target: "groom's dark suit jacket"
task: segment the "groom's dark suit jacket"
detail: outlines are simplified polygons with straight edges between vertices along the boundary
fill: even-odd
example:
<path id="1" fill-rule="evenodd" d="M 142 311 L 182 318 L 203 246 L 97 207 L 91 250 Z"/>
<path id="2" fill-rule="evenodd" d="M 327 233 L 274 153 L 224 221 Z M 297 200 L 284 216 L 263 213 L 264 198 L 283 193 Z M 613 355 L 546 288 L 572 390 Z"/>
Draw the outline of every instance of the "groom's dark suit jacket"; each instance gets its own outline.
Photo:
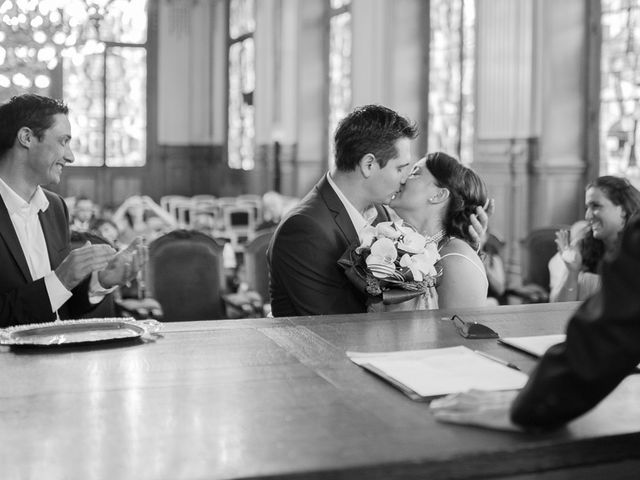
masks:
<path id="1" fill-rule="evenodd" d="M 0 196 L 0 328 L 19 324 L 48 322 L 55 319 L 43 279 L 33 281 L 23 251 L 4 202 Z M 68 224 L 68 210 L 62 198 L 54 193 L 44 190 L 50 205 L 45 212 L 40 212 L 39 216 L 47 246 L 51 266 L 54 270 L 70 252 L 70 236 Z M 88 300 L 87 290 L 89 281 L 89 277 L 73 290 L 74 296 L 62 306 L 59 312 L 61 318 L 70 318 L 79 316 L 93 307 Z"/>
<path id="2" fill-rule="evenodd" d="M 547 351 L 514 403 L 511 413 L 514 422 L 529 427 L 555 427 L 571 420 L 589 410 L 612 391 L 640 362 L 640 214 L 636 214 L 629 222 L 623 236 L 620 251 L 613 257 L 602 262 L 602 290 L 584 302 L 573 316 L 568 325 L 566 342 L 552 347 Z"/>
<path id="3" fill-rule="evenodd" d="M 366 298 L 350 282 L 337 262 L 350 245 L 359 238 L 347 212 L 325 175 L 305 198 L 286 217 L 276 229 L 267 252 L 270 272 L 270 293 L 273 316 L 295 316 L 333 314 L 362 313 L 366 311 Z M 386 211 L 379 209 L 378 220 L 387 219 Z"/>

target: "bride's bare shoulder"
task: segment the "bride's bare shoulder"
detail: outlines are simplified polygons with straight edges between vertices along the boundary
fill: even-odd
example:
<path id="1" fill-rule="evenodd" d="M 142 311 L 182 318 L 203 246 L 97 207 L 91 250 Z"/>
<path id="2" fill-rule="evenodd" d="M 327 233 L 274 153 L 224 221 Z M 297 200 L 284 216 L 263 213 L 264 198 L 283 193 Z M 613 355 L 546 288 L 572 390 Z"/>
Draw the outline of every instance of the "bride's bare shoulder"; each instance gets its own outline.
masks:
<path id="1" fill-rule="evenodd" d="M 461 239 L 455 237 L 451 237 L 440 249 L 440 255 L 443 256 L 450 253 L 455 253 L 464 255 L 472 257 L 476 255 L 475 251 L 468 243 Z"/>

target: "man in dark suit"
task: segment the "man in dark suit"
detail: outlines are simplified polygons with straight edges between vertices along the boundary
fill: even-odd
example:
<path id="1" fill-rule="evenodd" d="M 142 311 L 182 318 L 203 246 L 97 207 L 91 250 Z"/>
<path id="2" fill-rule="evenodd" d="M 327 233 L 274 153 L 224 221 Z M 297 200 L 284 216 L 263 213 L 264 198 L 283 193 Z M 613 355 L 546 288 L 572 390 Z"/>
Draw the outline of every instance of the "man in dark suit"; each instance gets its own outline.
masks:
<path id="1" fill-rule="evenodd" d="M 603 261 L 601 290 L 581 305 L 568 324 L 566 342 L 552 347 L 545 353 L 523 390 L 519 392 L 475 392 L 447 397 L 432 402 L 432 410 L 437 418 L 446 421 L 508 430 L 556 428 L 587 412 L 609 394 L 640 363 L 640 213 L 636 213 L 627 224 L 619 250 L 614 256 Z"/>
<path id="2" fill-rule="evenodd" d="M 86 245 L 70 252 L 69 214 L 61 196 L 42 189 L 41 185 L 58 184 L 64 166 L 75 161 L 69 143 L 71 136 L 67 107 L 59 101 L 31 94 L 19 96 L 0 106 L 0 327 L 26 323 L 36 323 L 76 317 L 92 309 L 112 288 L 132 278 L 144 258 L 140 241 L 137 241 L 118 254 L 108 245 Z"/>
<path id="3" fill-rule="evenodd" d="M 355 110 L 340 122 L 335 134 L 335 166 L 285 218 L 275 232 L 268 250 L 271 303 L 274 316 L 291 316 L 366 312 L 366 299 L 351 284 L 337 262 L 349 245 L 358 239 L 358 232 L 370 219 L 364 216 L 379 214 L 370 208 L 377 204 L 388 203 L 406 178 L 412 162 L 410 145 L 417 129 L 406 119 L 390 109 L 376 105 L 368 105 Z"/>

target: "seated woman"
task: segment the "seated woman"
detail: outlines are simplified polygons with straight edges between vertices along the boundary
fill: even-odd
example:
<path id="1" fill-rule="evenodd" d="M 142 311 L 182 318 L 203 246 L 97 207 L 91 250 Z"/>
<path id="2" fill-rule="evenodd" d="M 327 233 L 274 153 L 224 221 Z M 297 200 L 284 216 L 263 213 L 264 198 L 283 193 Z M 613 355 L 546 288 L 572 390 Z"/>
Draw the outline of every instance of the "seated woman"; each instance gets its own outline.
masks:
<path id="1" fill-rule="evenodd" d="M 109 219 L 99 218 L 93 222 L 92 226 L 91 231 L 96 234 L 108 241 L 113 247 L 119 250 L 122 246 L 120 245 L 119 240 L 120 233 L 115 223 Z"/>
<path id="2" fill-rule="evenodd" d="M 550 264 L 551 284 L 550 300 L 554 302 L 583 300 L 595 293 L 600 287 L 599 266 L 604 256 L 611 256 L 618 248 L 621 234 L 629 219 L 635 212 L 640 211 L 640 192 L 626 179 L 613 176 L 601 176 L 587 186 L 585 198 L 586 207 L 585 218 L 588 227 L 583 231 L 570 234 L 565 230 L 558 231 L 556 241 L 562 264 Z"/>
<path id="3" fill-rule="evenodd" d="M 401 191 L 395 196 L 390 205 L 405 222 L 427 237 L 429 241 L 437 242 L 441 257 L 440 262 L 443 272 L 437 284 L 438 304 L 439 308 L 451 308 L 485 306 L 487 301 L 488 281 L 483 263 L 472 246 L 474 240 L 468 230 L 472 215 L 478 205 L 485 205 L 487 201 L 487 191 L 483 182 L 476 173 L 461 164 L 455 159 L 441 152 L 428 155 L 417 162 Z"/>

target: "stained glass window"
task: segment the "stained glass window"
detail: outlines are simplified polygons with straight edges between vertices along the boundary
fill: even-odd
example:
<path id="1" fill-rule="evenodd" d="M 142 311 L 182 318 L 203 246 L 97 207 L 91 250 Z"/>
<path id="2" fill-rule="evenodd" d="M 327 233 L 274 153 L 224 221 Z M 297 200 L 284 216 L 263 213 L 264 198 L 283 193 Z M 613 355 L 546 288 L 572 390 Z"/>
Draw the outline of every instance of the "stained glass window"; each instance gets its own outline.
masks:
<path id="1" fill-rule="evenodd" d="M 351 107 L 351 62 L 352 40 L 350 0 L 331 0 L 329 56 L 329 132 L 329 161 L 333 163 L 333 137 L 339 121 L 348 113 Z"/>
<path id="2" fill-rule="evenodd" d="M 29 92 L 49 96 L 53 72 L 58 65 L 61 51 L 65 48 L 67 41 L 73 41 L 73 37 L 69 40 L 71 28 L 63 23 L 63 11 L 59 8 L 53 8 L 52 1 L 46 1 L 0 0 L 0 101 L 4 102 L 13 96 Z"/>
<path id="3" fill-rule="evenodd" d="M 473 122 L 474 110 L 473 88 L 475 37 L 475 0 L 430 0 L 429 84 L 428 151 L 442 151 L 458 156 L 462 162 L 468 164 L 472 161 L 474 128 Z"/>
<path id="4" fill-rule="evenodd" d="M 76 166 L 144 166 L 146 154 L 146 70 L 147 0 L 0 0 L 0 100 L 4 101 L 14 95 L 29 92 L 53 96 L 62 96 L 69 106 Z M 54 84 L 62 85 L 62 91 L 52 91 Z"/>
<path id="5" fill-rule="evenodd" d="M 248 170 L 254 169 L 255 133 L 255 116 L 253 98 L 255 87 L 255 49 L 253 36 L 255 29 L 255 5 L 254 0 L 229 0 L 229 72 L 228 139 L 228 164 L 230 168 Z"/>
<path id="6" fill-rule="evenodd" d="M 602 0 L 602 11 L 601 22 L 602 26 L 600 114 L 600 175 L 608 174 L 626 176 L 640 186 L 640 173 L 638 166 L 640 131 L 639 125 L 640 115 L 640 3 L 636 0 Z"/>

